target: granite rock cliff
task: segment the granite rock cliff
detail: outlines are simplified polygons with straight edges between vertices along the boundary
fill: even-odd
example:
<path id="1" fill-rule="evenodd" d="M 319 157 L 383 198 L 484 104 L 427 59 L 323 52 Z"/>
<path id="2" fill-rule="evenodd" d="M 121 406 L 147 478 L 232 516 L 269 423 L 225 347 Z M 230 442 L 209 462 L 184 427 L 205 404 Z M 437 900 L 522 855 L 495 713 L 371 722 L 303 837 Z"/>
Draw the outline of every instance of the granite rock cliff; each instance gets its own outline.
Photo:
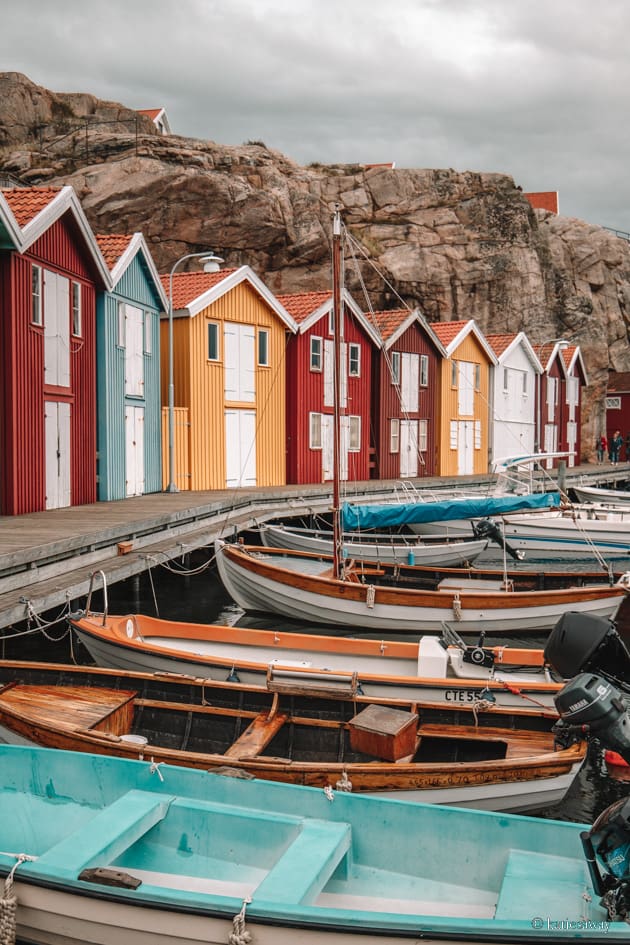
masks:
<path id="1" fill-rule="evenodd" d="M 96 233 L 143 231 L 160 270 L 165 272 L 182 254 L 211 248 L 232 265 L 249 264 L 276 293 L 319 289 L 329 284 L 331 212 L 339 204 L 348 230 L 356 240 L 355 253 L 347 256 L 346 283 L 364 309 L 418 305 L 431 321 L 474 317 L 486 333 L 525 330 L 533 343 L 563 337 L 581 345 L 589 377 L 583 412 L 583 452 L 587 458 L 604 419 L 603 401 L 608 370 L 630 371 L 630 243 L 598 225 L 534 210 L 511 177 L 497 173 L 457 172 L 451 169 L 395 169 L 354 165 L 299 165 L 258 141 L 236 147 L 176 136 L 159 136 L 149 120 L 124 106 L 87 95 L 52 93 L 17 73 L 0 73 L 0 176 L 27 184 L 72 184 Z"/>

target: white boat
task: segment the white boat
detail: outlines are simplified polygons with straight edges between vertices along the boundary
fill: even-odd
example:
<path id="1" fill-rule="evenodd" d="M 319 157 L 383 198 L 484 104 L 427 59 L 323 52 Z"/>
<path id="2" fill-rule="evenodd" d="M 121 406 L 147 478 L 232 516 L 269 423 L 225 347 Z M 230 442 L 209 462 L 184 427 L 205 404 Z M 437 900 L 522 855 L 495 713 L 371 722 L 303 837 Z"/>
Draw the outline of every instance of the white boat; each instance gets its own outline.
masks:
<path id="1" fill-rule="evenodd" d="M 16 939 L 36 945 L 276 945 L 389 945 L 455 942 L 497 944 L 537 942 L 628 943 L 628 926 L 620 909 L 629 878 L 613 868 L 601 831 L 579 824 L 353 795 L 343 791 L 235 778 L 166 764 L 47 749 L 0 745 L 0 876 L 5 878 L 1 915 L 4 943 Z M 586 858 L 581 837 L 585 831 L 598 866 L 595 871 Z M 602 904 L 602 884 L 618 890 L 617 898 Z"/>
<path id="2" fill-rule="evenodd" d="M 438 538 L 419 539 L 411 535 L 363 535 L 354 538 L 344 536 L 344 552 L 354 560 L 373 560 L 391 564 L 400 563 L 455 567 L 473 562 L 489 545 L 488 539 L 474 539 L 469 526 L 468 540 L 445 541 Z M 283 548 L 294 551 L 307 551 L 332 555 L 333 541 L 331 530 L 320 530 L 269 524 L 259 526 L 259 534 L 262 542 L 266 547 Z"/>
<path id="3" fill-rule="evenodd" d="M 492 647 L 469 645 L 452 633 L 444 641 L 436 636 L 424 636 L 418 641 L 371 639 L 187 623 L 162 620 L 142 614 L 114 615 L 89 613 L 71 616 L 70 625 L 97 665 L 124 671 L 176 674 L 197 678 L 234 681 L 250 687 L 289 686 L 305 693 L 330 690 L 334 694 L 396 699 L 453 706 L 490 705 L 539 711 L 555 711 L 553 699 L 563 684 L 555 680 L 546 666 L 542 650 L 506 646 Z"/>
<path id="4" fill-rule="evenodd" d="M 599 505 L 618 507 L 616 506 L 630 507 L 630 491 L 626 490 L 612 489 L 591 486 L 579 485 L 572 485 L 572 490 L 576 495 L 580 503 L 595 503 Z"/>
<path id="5" fill-rule="evenodd" d="M 333 560 L 327 557 L 216 541 L 215 545 L 217 568 L 225 588 L 238 605 L 246 610 L 274 613 L 311 623 L 340 627 L 359 627 L 384 635 L 441 633 L 445 625 L 455 627 L 458 632 L 499 634 L 550 632 L 563 612 L 574 610 L 595 616 L 614 618 L 630 587 L 630 574 L 625 574 L 611 585 L 573 586 L 552 590 L 515 590 L 511 580 L 488 581 L 474 576 L 441 577 L 434 589 L 413 587 L 414 568 L 396 565 L 396 575 L 382 568 L 349 561 L 345 563 L 342 577 L 335 577 Z M 419 567 L 417 571 L 426 582 L 426 571 Z"/>

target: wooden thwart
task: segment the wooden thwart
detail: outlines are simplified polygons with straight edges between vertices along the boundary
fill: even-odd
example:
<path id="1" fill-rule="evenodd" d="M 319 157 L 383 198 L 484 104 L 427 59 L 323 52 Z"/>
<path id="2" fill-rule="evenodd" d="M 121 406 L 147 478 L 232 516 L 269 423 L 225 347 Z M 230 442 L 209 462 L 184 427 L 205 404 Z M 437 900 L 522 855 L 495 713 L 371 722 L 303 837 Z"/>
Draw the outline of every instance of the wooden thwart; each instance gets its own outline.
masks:
<path id="1" fill-rule="evenodd" d="M 225 753 L 224 757 L 243 759 L 256 757 L 270 742 L 278 731 L 282 728 L 288 717 L 286 713 L 279 712 L 273 713 L 263 712 L 256 716 L 247 728 Z"/>

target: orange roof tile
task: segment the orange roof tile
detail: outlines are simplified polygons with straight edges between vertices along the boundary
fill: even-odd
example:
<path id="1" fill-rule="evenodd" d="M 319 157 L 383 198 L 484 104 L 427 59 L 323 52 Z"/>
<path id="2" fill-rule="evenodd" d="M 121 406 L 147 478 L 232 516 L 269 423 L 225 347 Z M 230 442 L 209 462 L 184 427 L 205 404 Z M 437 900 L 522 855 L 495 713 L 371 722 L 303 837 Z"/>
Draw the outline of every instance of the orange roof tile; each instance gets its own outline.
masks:
<path id="1" fill-rule="evenodd" d="M 154 120 L 158 117 L 163 110 L 163 108 L 151 108 L 147 109 L 138 109 L 137 111 L 142 114 Z"/>
<path id="2" fill-rule="evenodd" d="M 525 193 L 524 195 L 528 200 L 533 208 L 546 210 L 559 215 L 559 199 L 557 191 L 550 192 L 537 192 Z"/>
<path id="3" fill-rule="evenodd" d="M 561 356 L 567 369 L 569 367 L 577 349 L 577 346 L 573 345 L 570 345 L 565 348 L 561 350 Z"/>
<path id="4" fill-rule="evenodd" d="M 492 334 L 484 336 L 497 357 L 500 357 L 514 340 L 517 336 L 517 333 L 512 333 L 508 334 Z"/>
<path id="5" fill-rule="evenodd" d="M 445 349 L 469 323 L 468 320 L 459 320 L 461 321 L 439 322 L 431 323 L 431 327 Z"/>
<path id="6" fill-rule="evenodd" d="M 314 312 L 332 298 L 332 291 L 320 291 L 318 292 L 308 292 L 278 295 L 277 298 L 280 303 L 289 313 L 299 325 L 304 321 Z"/>
<path id="7" fill-rule="evenodd" d="M 19 188 L 3 189 L 2 192 L 19 226 L 23 228 L 43 210 L 44 210 L 61 191 L 61 187 L 36 188 Z"/>
<path id="8" fill-rule="evenodd" d="M 96 239 L 107 265 L 109 270 L 112 270 L 131 242 L 133 236 L 127 235 L 113 235 L 97 234 Z"/>
<path id="9" fill-rule="evenodd" d="M 175 274 L 173 278 L 173 308 L 176 310 L 184 308 L 207 291 L 217 285 L 228 276 L 234 273 L 237 269 L 233 268 L 211 272 L 191 272 Z M 164 290 L 168 298 L 170 275 L 161 275 L 160 278 Z"/>
<path id="10" fill-rule="evenodd" d="M 367 318 L 375 325 L 381 336 L 384 341 L 391 337 L 404 321 L 408 319 L 411 313 L 409 309 L 396 309 L 398 310 L 380 311 L 367 314 Z"/>

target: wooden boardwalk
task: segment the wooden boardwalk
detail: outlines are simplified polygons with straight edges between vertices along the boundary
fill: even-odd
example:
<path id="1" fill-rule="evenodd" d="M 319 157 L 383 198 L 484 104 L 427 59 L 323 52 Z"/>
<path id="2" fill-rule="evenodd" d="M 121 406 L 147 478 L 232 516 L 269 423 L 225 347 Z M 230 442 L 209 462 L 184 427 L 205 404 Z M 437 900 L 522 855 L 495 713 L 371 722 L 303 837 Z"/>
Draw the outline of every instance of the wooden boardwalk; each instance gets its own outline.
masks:
<path id="1" fill-rule="evenodd" d="M 330 483 L 321 485 L 302 485 L 203 492 L 157 493 L 114 502 L 102 502 L 14 517 L 0 517 L 0 628 L 22 622 L 30 616 L 58 608 L 87 594 L 92 573 L 101 569 L 110 585 L 140 573 L 158 564 L 212 544 L 214 540 L 274 518 L 328 510 L 331 502 Z M 423 492 L 449 489 L 481 489 L 493 482 L 493 476 L 415 479 L 414 484 Z M 366 498 L 376 501 L 390 499 L 396 487 L 396 482 L 371 481 L 347 484 L 347 498 L 351 500 Z M 590 481 L 628 478 L 629 471 L 623 467 L 585 466 L 568 470 L 567 485 L 577 477 Z"/>

